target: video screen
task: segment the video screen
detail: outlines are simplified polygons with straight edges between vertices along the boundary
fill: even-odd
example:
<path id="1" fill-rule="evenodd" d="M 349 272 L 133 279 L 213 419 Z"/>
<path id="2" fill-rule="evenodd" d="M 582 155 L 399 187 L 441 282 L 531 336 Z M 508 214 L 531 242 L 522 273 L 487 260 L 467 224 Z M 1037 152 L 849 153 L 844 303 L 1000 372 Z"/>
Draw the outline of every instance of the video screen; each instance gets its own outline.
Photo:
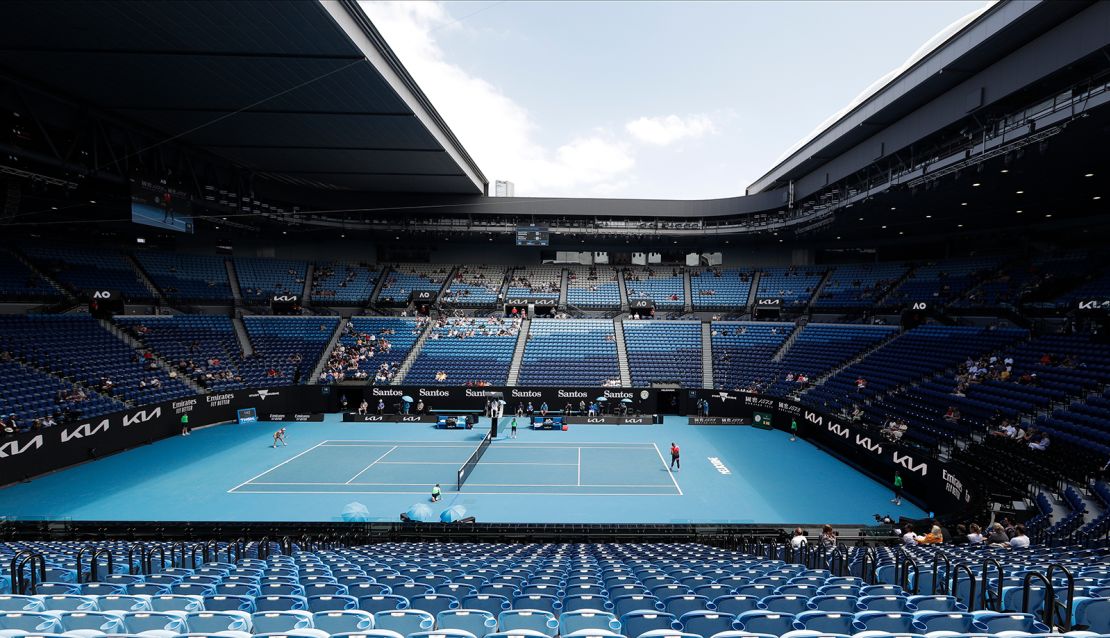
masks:
<path id="1" fill-rule="evenodd" d="M 194 233 L 194 223 L 191 204 L 185 196 L 155 185 L 145 183 L 132 185 L 132 221 L 139 224 L 179 232 Z"/>

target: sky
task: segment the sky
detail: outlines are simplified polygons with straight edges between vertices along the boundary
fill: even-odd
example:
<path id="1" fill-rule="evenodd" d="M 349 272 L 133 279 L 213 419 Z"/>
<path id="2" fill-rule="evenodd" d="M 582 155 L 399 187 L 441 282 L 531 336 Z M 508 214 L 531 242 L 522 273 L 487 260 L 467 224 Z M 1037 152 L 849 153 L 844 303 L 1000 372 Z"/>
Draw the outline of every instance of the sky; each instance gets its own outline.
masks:
<path id="1" fill-rule="evenodd" d="M 904 63 L 924 44 L 955 21 L 984 6 L 983 0 L 818 2 L 628 2 L 420 1 L 383 2 L 364 0 L 360 4 L 489 180 L 514 181 L 517 196 L 700 199 L 736 196 L 776 164 L 785 152 L 879 79 Z"/>

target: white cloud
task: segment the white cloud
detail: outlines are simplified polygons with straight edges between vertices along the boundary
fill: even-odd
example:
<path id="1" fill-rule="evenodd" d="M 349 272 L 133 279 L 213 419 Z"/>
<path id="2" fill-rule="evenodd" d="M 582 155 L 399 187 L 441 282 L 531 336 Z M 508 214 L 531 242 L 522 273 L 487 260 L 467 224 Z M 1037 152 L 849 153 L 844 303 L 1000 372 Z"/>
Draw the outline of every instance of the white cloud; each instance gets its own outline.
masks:
<path id="1" fill-rule="evenodd" d="M 514 181 L 517 195 L 573 196 L 588 192 L 609 191 L 626 180 L 636 161 L 629 145 L 604 129 L 585 132 L 552 149 L 536 141 L 536 124 L 530 119 L 528 111 L 490 83 L 449 62 L 434 37 L 436 31 L 447 28 L 462 28 L 439 2 L 363 2 L 359 4 L 384 36 L 390 46 L 491 182 L 497 178 Z"/>
<path id="2" fill-rule="evenodd" d="M 684 117 L 673 115 L 653 117 L 641 117 L 626 124 L 625 128 L 636 140 L 648 144 L 659 146 L 666 146 L 684 139 L 695 139 L 717 132 L 712 119 L 707 115 L 691 115 Z"/>

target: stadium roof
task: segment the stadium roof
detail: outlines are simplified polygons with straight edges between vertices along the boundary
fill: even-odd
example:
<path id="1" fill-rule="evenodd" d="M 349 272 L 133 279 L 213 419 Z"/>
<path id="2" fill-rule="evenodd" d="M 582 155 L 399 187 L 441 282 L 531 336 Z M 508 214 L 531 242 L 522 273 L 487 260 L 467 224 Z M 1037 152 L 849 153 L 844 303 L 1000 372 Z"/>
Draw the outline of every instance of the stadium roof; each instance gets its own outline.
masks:
<path id="1" fill-rule="evenodd" d="M 871 85 L 845 107 L 830 117 L 815 130 L 788 149 L 775 165 L 747 188 L 749 194 L 782 187 L 821 167 L 824 163 L 874 135 L 878 131 L 958 86 L 966 80 L 1058 24 L 1079 13 L 1091 5 L 1089 1 L 1051 2 L 1044 0 L 1006 0 L 989 4 L 951 24 L 918 49 L 906 62 Z"/>
<path id="2" fill-rule="evenodd" d="M 214 0 L 210 2 L 104 2 L 85 0 L 15 0 L 5 3 L 0 29 L 0 73 L 23 85 L 48 91 L 155 131 L 169 141 L 206 150 L 252 171 L 259 178 L 326 190 L 483 194 L 488 189 L 485 177 L 354 0 L 296 1 Z"/>

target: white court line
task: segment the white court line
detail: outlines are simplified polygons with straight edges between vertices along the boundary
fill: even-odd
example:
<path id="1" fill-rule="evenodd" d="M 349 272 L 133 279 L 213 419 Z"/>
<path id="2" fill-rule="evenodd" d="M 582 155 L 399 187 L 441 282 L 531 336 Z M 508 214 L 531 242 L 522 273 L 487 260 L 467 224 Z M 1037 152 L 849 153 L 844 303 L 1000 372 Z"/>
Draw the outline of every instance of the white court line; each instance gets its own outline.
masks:
<path id="1" fill-rule="evenodd" d="M 682 491 L 677 482 L 674 476 L 674 472 L 669 469 L 664 458 L 656 444 L 652 442 L 652 446 L 656 448 L 655 449 L 658 455 L 665 470 L 667 470 L 675 487 L 678 491 L 678 495 L 681 496 L 683 495 Z"/>
<path id="2" fill-rule="evenodd" d="M 582 448 L 580 446 L 577 450 L 577 485 L 581 487 L 581 452 Z"/>
<path id="3" fill-rule="evenodd" d="M 598 493 L 568 492 L 476 492 L 467 490 L 463 494 L 475 496 L 479 495 L 524 496 L 531 498 L 538 496 L 562 496 L 585 497 L 597 496 L 604 497 L 654 497 L 669 496 L 673 497 L 680 496 L 674 492 L 660 493 Z M 342 494 L 387 495 L 426 495 L 428 490 L 418 491 L 344 491 L 340 492 L 330 491 L 275 491 L 251 490 L 237 493 L 242 494 L 275 494 L 286 495 L 309 494 L 327 495 Z"/>
<path id="4" fill-rule="evenodd" d="M 577 445 L 569 444 L 556 444 L 545 446 L 530 446 L 498 443 L 495 448 L 516 450 L 527 449 L 541 450 L 564 449 L 576 449 Z M 636 444 L 628 446 L 619 446 L 610 444 L 600 445 L 579 444 L 579 446 L 589 449 L 650 450 L 650 444 Z M 400 445 L 394 446 L 405 449 L 429 449 L 433 448 L 452 449 L 473 449 L 472 444 L 456 445 L 417 445 Z M 336 445 L 320 444 L 324 447 L 338 447 L 342 448 L 357 447 L 387 447 L 389 443 L 381 444 L 366 444 Z"/>
<path id="5" fill-rule="evenodd" d="M 256 479 L 293 460 L 323 445 L 323 441 L 314 446 L 305 450 L 302 452 L 278 464 L 228 490 L 227 493 L 231 493 L 240 487 L 255 480 Z"/>
<path id="6" fill-rule="evenodd" d="M 585 487 L 589 488 L 596 487 L 663 488 L 666 484 L 589 484 L 585 485 L 565 484 L 552 484 L 548 483 L 538 484 L 526 484 L 514 483 L 508 484 L 474 483 L 467 481 L 466 486 L 505 487 Z M 299 485 L 338 486 L 354 485 L 359 486 L 405 486 L 426 485 L 427 482 L 415 483 L 369 482 L 347 483 L 313 482 L 255 482 L 250 485 L 294 486 Z M 330 493 L 348 493 L 343 491 Z"/>
<path id="7" fill-rule="evenodd" d="M 470 446 L 470 441 L 457 444 L 446 442 L 411 440 L 387 440 L 379 441 L 362 439 L 364 440 L 325 440 L 320 444 L 324 445 L 332 443 L 353 443 L 374 446 L 384 446 L 407 443 L 418 444 L 422 447 L 434 447 L 438 446 L 449 447 Z M 531 444 L 538 449 L 545 449 L 564 446 L 573 447 L 579 445 L 583 446 L 604 445 L 628 447 L 648 447 L 653 445 L 652 443 L 634 442 L 590 441 L 575 442 L 571 441 L 554 441 L 546 445 L 537 445 L 536 441 Z M 500 447 L 526 448 L 530 446 L 523 443 L 517 443 L 497 438 L 497 442 Z"/>
<path id="8" fill-rule="evenodd" d="M 397 449 L 396 444 L 376 459 L 357 474 L 345 483 L 350 484 L 356 479 L 388 455 Z"/>
<path id="9" fill-rule="evenodd" d="M 574 463 L 552 463 L 530 462 L 504 462 L 484 461 L 479 462 L 484 466 L 493 465 L 518 465 L 541 466 L 574 466 Z M 442 462 L 416 461 L 396 461 L 392 462 L 384 461 L 377 464 L 382 465 L 392 464 L 403 465 L 443 465 L 460 466 L 460 461 Z"/>

